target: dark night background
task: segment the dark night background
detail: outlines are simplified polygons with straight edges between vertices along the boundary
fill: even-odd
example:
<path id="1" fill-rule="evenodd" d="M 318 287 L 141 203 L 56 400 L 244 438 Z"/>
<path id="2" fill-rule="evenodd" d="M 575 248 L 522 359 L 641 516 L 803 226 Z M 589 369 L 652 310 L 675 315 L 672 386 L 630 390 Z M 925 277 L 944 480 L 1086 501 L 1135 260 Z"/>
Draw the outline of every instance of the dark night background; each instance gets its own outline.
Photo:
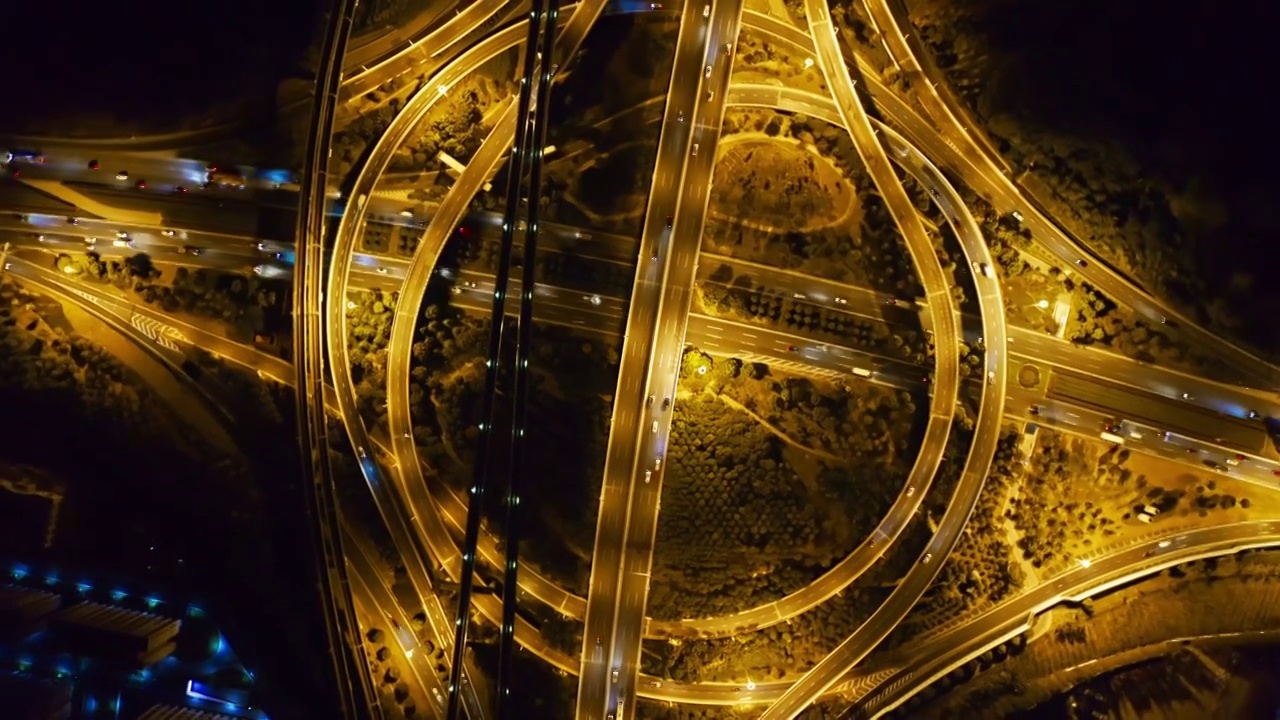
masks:
<path id="1" fill-rule="evenodd" d="M 1005 96 L 1045 126 L 1083 137 L 1115 138 L 1151 173 L 1199 198 L 1201 227 L 1195 230 L 1198 271 L 1212 294 L 1229 297 L 1231 309 L 1253 330 L 1247 334 L 1280 355 L 1280 334 L 1266 330 L 1280 311 L 1280 285 L 1271 278 L 1280 232 L 1280 187 L 1275 172 L 1277 159 L 1273 69 L 1275 65 L 1274 32 L 1280 12 L 1275 4 L 1254 0 L 1230 3 L 1201 0 L 1173 3 L 1144 0 L 994 0 L 986 30 L 991 47 L 1011 59 L 1005 66 L 1010 86 Z M 1248 286 L 1238 272 L 1253 277 Z"/>
<path id="2" fill-rule="evenodd" d="M 102 118 L 105 131 L 119 125 L 143 131 L 180 130 L 185 117 L 229 110 L 247 96 L 273 98 L 280 79 L 308 74 L 303 58 L 313 37 L 318 37 L 320 17 L 327 4 L 324 0 L 128 0 L 124 2 L 10 2 L 0 16 L 6 34 L 7 60 L 0 67 L 6 99 L 3 126 L 28 126 L 45 118 Z M 92 123 L 69 123 L 86 130 L 82 135 L 94 136 Z"/>

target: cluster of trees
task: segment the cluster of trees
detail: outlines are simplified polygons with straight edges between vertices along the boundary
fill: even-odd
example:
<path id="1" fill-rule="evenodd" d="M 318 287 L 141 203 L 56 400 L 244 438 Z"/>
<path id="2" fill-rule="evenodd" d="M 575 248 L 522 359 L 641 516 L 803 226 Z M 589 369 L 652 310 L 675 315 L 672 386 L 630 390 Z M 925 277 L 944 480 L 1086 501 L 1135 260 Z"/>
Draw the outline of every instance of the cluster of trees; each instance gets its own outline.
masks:
<path id="1" fill-rule="evenodd" d="M 399 299 L 399 293 L 372 290 L 348 292 L 348 307 L 346 315 L 347 343 L 353 379 L 361 402 L 362 414 L 367 412 L 378 418 L 385 412 L 385 398 L 387 353 L 394 311 Z"/>
<path id="2" fill-rule="evenodd" d="M 1117 498 L 1146 487 L 1147 479 L 1124 467 L 1131 451 L 1114 446 L 1093 460 L 1085 442 L 1041 427 L 1038 451 L 1032 455 L 1029 469 L 1005 513 L 1019 533 L 1018 546 L 1023 558 L 1038 568 L 1050 564 L 1056 565 L 1074 560 L 1071 547 L 1091 547 L 1094 541 L 1117 535 L 1120 520 L 1130 520 L 1129 514 L 1115 507 Z M 1089 487 L 1091 500 L 1078 501 L 1076 491 L 1081 482 Z"/>
<path id="3" fill-rule="evenodd" d="M 953 618 L 981 610 L 1010 596 L 1021 587 L 1025 579 L 1003 526 L 1004 518 L 1001 512 L 1011 489 L 1019 482 L 1023 474 L 1022 455 L 1019 449 L 1020 433 L 1014 428 L 1005 428 L 998 443 L 993 462 L 966 531 L 948 556 L 942 570 L 925 596 L 903 622 L 900 631 L 909 637 L 918 636 Z"/>
<path id="4" fill-rule="evenodd" d="M 778 78 L 790 86 L 806 86 L 816 90 L 825 87 L 820 69 L 816 67 L 804 68 L 802 64 L 803 58 L 788 52 L 768 40 L 757 31 L 743 27 L 734 54 L 734 69 L 752 72 L 761 72 Z"/>
<path id="5" fill-rule="evenodd" d="M 701 300 L 707 309 L 721 314 L 732 313 L 746 320 L 760 321 L 794 332 L 802 333 L 924 366 L 932 355 L 922 335 L 913 329 L 888 326 L 792 297 L 786 293 L 755 284 L 748 275 L 731 278 L 731 270 L 726 266 L 722 266 L 699 286 Z"/>
<path id="6" fill-rule="evenodd" d="M 801 114 L 791 114 L 775 110 L 751 108 L 747 109 L 733 109 L 726 111 L 723 128 L 723 135 L 745 132 L 763 132 L 772 136 L 789 137 L 816 148 L 821 155 L 830 159 L 846 178 L 850 180 L 860 195 L 865 192 L 874 190 L 874 184 L 867 173 L 849 133 L 843 128 L 820 119 Z"/>
<path id="7" fill-rule="evenodd" d="M 390 710 L 396 715 L 406 718 L 415 718 L 420 716 L 417 703 L 431 704 L 432 698 L 412 698 L 409 684 L 402 679 L 402 670 L 394 661 L 393 651 L 388 647 L 386 634 L 381 628 L 373 627 L 365 633 L 365 645 L 370 672 L 383 698 L 381 705 L 384 711 Z M 447 682 L 448 672 L 443 649 L 435 648 L 432 640 L 425 640 L 423 650 L 431 653 L 436 663 L 436 672 L 441 681 Z"/>
<path id="8" fill-rule="evenodd" d="M 671 619 L 728 613 L 778 598 L 808 583 L 816 571 L 835 559 L 824 541 L 827 513 L 837 510 L 809 489 L 784 459 L 782 442 L 745 414 L 732 411 L 715 399 L 706 396 L 675 404 L 670 441 L 664 464 L 664 507 L 659 520 L 649 612 L 656 617 Z"/>
<path id="9" fill-rule="evenodd" d="M 1154 326 L 1122 309 L 1108 297 L 1087 283 L 1081 283 L 1075 323 L 1072 327 L 1070 341 L 1083 345 L 1102 345 L 1141 362 L 1166 364 L 1194 368 L 1200 363 L 1200 358 L 1186 342 L 1170 336 L 1164 325 Z"/>
<path id="10" fill-rule="evenodd" d="M 782 232 L 801 231 L 812 226 L 828 224 L 847 208 L 852 199 L 842 181 L 829 165 L 821 168 L 812 154 L 800 148 L 773 142 L 749 142 L 731 146 L 725 156 L 719 159 L 721 182 L 713 183 L 711 199 L 717 213 L 772 227 Z M 775 121 L 766 126 L 765 132 L 776 137 L 781 125 Z"/>
<path id="11" fill-rule="evenodd" d="M 425 308 L 419 320 L 411 352 L 410 403 L 415 440 L 433 462 L 433 466 L 460 487 L 470 480 L 470 469 L 474 461 L 480 394 L 483 383 L 489 324 L 488 318 L 470 316 L 442 302 L 434 302 Z"/>
<path id="12" fill-rule="evenodd" d="M 820 383 L 801 377 L 756 380 L 742 374 L 742 362 L 734 358 L 714 362 L 724 371 L 712 373 L 713 377 L 723 374 L 730 380 L 713 389 L 734 399 L 797 442 L 857 463 L 865 470 L 865 463 L 899 465 L 910 462 L 907 445 L 917 420 L 917 403 L 910 393 L 875 385 L 861 384 L 857 386 Z"/>
<path id="13" fill-rule="evenodd" d="M 716 681 L 721 682 L 745 681 L 766 682 L 795 677 L 807 671 L 856 630 L 884 600 L 892 589 L 892 583 L 887 582 L 861 590 L 856 586 L 787 622 L 721 639 L 702 639 L 674 642 L 645 640 L 642 662 L 644 672 L 682 682 Z"/>
<path id="14" fill-rule="evenodd" d="M 488 133 L 484 120 L 485 111 L 493 102 L 493 96 L 488 88 L 496 83 L 486 77 L 473 74 L 463 81 L 463 87 L 452 88 L 448 95 L 437 102 L 430 115 L 421 122 L 392 159 L 390 170 L 394 172 L 437 171 L 444 169 L 437 155 L 442 151 L 465 164 L 479 147 Z"/>

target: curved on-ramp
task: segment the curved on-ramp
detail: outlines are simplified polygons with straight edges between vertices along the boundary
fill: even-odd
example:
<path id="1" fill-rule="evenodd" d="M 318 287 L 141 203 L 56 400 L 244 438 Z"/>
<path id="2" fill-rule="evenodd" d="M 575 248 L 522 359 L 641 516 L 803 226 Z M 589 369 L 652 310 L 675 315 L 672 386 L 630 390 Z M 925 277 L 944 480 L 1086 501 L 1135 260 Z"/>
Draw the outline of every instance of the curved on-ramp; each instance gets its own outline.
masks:
<path id="1" fill-rule="evenodd" d="M 1030 629 L 1036 616 L 1065 601 L 1080 601 L 1122 584 L 1153 575 L 1181 563 L 1233 554 L 1246 550 L 1280 547 L 1280 521 L 1252 521 L 1179 532 L 1177 537 L 1157 536 L 1119 551 L 1093 558 L 1087 567 L 1081 566 L 997 606 L 954 629 L 907 648 L 900 655 L 912 659 L 888 672 L 877 673 L 874 681 L 859 686 L 849 710 L 857 717 L 875 717 L 896 708 L 940 677 L 1011 638 Z M 1167 549 L 1160 549 L 1159 542 L 1173 542 Z M 840 689 L 848 693 L 855 689 L 847 685 Z"/>
<path id="2" fill-rule="evenodd" d="M 859 154 L 895 222 L 900 227 L 924 287 L 935 341 L 936 363 L 934 394 L 929 430 L 935 426 L 935 420 L 945 423 L 937 448 L 928 445 L 928 434 L 916 466 L 927 452 L 935 452 L 937 459 L 932 468 L 936 472 L 951 426 L 958 389 L 958 319 L 948 283 L 935 254 L 931 240 L 896 174 L 862 105 L 842 55 L 828 9 L 823 0 L 806 0 L 805 9 L 820 69 Z M 943 526 L 929 544 L 919 563 L 903 578 L 888 599 L 855 632 L 800 679 L 763 714 L 762 718 L 794 718 L 866 655 L 893 630 L 936 577 L 973 507 L 959 503 L 971 476 L 964 474 L 944 517 Z M 980 489 L 985 472 L 973 483 Z M 971 445 L 970 464 L 977 447 Z M 929 562 L 935 554 L 941 555 L 935 563 Z"/>

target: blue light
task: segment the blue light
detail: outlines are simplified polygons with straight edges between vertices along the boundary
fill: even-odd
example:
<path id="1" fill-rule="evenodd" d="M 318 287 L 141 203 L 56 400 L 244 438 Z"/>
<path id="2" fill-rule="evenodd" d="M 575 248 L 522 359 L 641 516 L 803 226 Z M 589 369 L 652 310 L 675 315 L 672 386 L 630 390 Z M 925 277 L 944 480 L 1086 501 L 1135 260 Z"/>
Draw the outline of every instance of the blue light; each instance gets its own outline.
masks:
<path id="1" fill-rule="evenodd" d="M 22 580 L 30 573 L 27 567 L 23 565 L 15 565 L 12 569 L 11 574 L 14 580 Z"/>
<path id="2" fill-rule="evenodd" d="M 81 594 L 85 594 L 92 591 L 93 587 L 87 581 L 83 581 L 78 583 L 76 587 L 77 591 Z"/>
<path id="3" fill-rule="evenodd" d="M 111 592 L 111 597 L 114 602 L 119 602 L 123 600 L 127 597 L 127 593 L 121 589 L 117 589 Z"/>
<path id="4" fill-rule="evenodd" d="M 157 605 L 162 601 L 154 597 L 148 597 L 145 601 L 146 605 L 148 609 L 155 609 Z"/>
<path id="5" fill-rule="evenodd" d="M 52 586 L 58 584 L 59 580 L 58 574 L 56 572 L 52 572 L 44 578 L 46 584 Z"/>
<path id="6" fill-rule="evenodd" d="M 205 613 L 200 607 L 193 605 L 189 605 L 187 608 L 187 615 L 194 618 L 201 618 L 205 617 Z"/>

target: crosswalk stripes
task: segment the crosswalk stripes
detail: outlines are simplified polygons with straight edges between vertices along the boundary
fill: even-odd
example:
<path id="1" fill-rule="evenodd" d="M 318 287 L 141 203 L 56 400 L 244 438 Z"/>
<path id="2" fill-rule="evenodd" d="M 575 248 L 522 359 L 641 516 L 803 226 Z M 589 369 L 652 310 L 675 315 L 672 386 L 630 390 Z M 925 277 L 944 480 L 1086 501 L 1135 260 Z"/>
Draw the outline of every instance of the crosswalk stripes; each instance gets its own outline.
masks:
<path id="1" fill-rule="evenodd" d="M 149 339 L 168 350 L 177 352 L 181 349 L 174 341 L 174 339 L 186 341 L 185 336 L 177 329 L 146 316 L 135 314 L 131 318 L 131 323 L 135 328 Z"/>

